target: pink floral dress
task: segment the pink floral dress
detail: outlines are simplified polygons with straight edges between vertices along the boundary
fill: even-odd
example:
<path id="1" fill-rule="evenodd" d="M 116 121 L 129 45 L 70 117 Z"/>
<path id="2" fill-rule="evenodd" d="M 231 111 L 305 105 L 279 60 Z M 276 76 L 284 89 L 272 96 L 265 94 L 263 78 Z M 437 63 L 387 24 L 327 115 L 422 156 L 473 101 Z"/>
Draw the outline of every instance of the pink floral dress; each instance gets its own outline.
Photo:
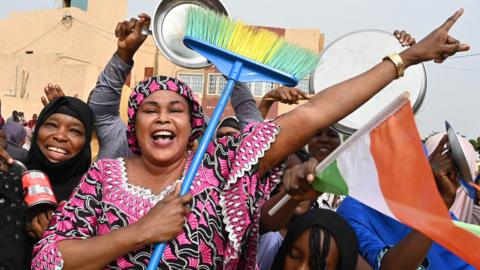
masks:
<path id="1" fill-rule="evenodd" d="M 269 171 L 263 179 L 258 176 L 258 161 L 269 148 L 279 130 L 272 121 L 248 126 L 242 136 L 226 137 L 210 143 L 190 191 L 193 196 L 192 209 L 182 230 L 175 239 L 167 244 L 159 269 L 255 269 L 256 251 L 259 232 L 259 211 L 273 189 L 280 181 L 283 170 L 283 164 Z M 83 239 L 108 233 L 115 229 L 127 226 L 139 220 L 157 203 L 159 198 L 147 189 L 129 184 L 123 158 L 111 160 L 100 160 L 91 167 L 69 200 L 58 207 L 43 238 L 35 247 L 32 269 L 58 269 L 63 267 L 62 256 L 57 246 L 58 241 L 69 239 Z M 111 262 L 105 269 L 146 269 L 153 247 L 146 246 L 122 256 Z"/>

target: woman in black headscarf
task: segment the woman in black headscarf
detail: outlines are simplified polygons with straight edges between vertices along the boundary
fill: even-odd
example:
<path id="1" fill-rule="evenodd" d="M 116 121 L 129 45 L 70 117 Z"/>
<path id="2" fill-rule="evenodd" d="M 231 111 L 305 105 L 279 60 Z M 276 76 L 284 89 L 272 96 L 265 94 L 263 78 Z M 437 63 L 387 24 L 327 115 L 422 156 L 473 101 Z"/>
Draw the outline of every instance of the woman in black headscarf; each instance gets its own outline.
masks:
<path id="1" fill-rule="evenodd" d="M 90 143 L 94 126 L 94 117 L 93 113 L 88 105 L 79 99 L 71 97 L 60 97 L 47 105 L 41 112 L 38 118 L 35 130 L 33 134 L 31 147 L 28 154 L 26 166 L 30 170 L 39 170 L 47 174 L 52 185 L 55 196 L 59 202 L 67 199 L 82 176 L 87 170 L 91 162 L 91 152 Z"/>
<path id="2" fill-rule="evenodd" d="M 26 160 L 26 165 L 29 170 L 38 170 L 47 174 L 50 180 L 57 202 L 66 201 L 91 163 L 91 154 L 90 143 L 94 125 L 94 115 L 88 105 L 79 99 L 70 97 L 59 97 L 44 107 L 39 116 L 35 130 L 33 134 L 31 147 Z M 24 206 L 20 176 L 16 166 L 11 166 L 9 172 L 0 172 L 0 250 L 4 251 L 0 257 L 0 269 L 29 269 L 33 245 L 36 243 L 47 226 L 53 209 L 44 208 L 28 209 Z"/>
<path id="3" fill-rule="evenodd" d="M 26 162 L 26 165 L 29 170 L 38 170 L 44 172 L 48 177 L 51 183 L 54 194 L 58 202 L 66 201 L 73 190 L 78 184 L 81 178 L 90 166 L 91 160 L 91 152 L 90 143 L 94 126 L 94 117 L 93 113 L 88 105 L 79 99 L 71 97 L 61 97 L 49 103 L 41 112 L 38 118 L 35 130 L 32 137 L 32 142 Z M 26 222 L 28 234 L 34 238 L 26 239 L 27 250 L 31 250 L 36 241 L 41 238 L 42 233 L 47 227 L 54 209 L 47 209 L 29 211 Z"/>
<path id="4" fill-rule="evenodd" d="M 227 136 L 231 136 L 235 134 L 240 134 L 242 130 L 241 131 L 241 126 L 239 121 L 234 117 L 226 117 L 219 123 L 216 132 L 216 139 L 221 138 Z"/>
<path id="5" fill-rule="evenodd" d="M 355 234 L 346 221 L 341 218 L 338 214 L 330 210 L 324 209 L 314 209 L 297 218 L 289 224 L 288 232 L 275 258 L 273 265 L 271 269 L 276 270 L 290 269 L 315 270 L 333 269 L 346 270 L 355 269 L 357 263 L 358 251 L 357 242 Z"/>

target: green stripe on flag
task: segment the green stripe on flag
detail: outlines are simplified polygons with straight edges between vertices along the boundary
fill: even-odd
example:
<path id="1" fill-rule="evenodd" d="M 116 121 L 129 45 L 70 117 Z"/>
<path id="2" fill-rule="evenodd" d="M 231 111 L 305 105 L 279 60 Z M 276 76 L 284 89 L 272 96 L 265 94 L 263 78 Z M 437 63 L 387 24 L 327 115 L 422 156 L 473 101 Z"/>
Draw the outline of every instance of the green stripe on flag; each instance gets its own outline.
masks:
<path id="1" fill-rule="evenodd" d="M 453 221 L 453 222 L 456 226 L 466 230 L 480 237 L 480 226 L 471 224 L 464 223 L 459 221 Z"/>
<path id="2" fill-rule="evenodd" d="M 337 165 L 337 161 L 334 161 L 326 168 L 321 172 L 317 174 L 313 184 L 314 189 L 321 192 L 330 193 L 338 195 L 348 195 L 349 190 L 343 178 L 338 169 Z"/>

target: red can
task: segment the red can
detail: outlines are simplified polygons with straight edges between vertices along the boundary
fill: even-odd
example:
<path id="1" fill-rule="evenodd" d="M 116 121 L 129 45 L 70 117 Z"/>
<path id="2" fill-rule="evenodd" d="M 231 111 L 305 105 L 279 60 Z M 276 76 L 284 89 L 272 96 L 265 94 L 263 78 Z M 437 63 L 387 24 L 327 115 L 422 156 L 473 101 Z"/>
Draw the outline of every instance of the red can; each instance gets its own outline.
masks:
<path id="1" fill-rule="evenodd" d="M 26 203 L 29 208 L 39 205 L 50 205 L 55 206 L 58 204 L 48 177 L 45 173 L 37 170 L 31 170 L 23 173 L 22 180 L 22 184 L 24 192 L 24 199 Z"/>

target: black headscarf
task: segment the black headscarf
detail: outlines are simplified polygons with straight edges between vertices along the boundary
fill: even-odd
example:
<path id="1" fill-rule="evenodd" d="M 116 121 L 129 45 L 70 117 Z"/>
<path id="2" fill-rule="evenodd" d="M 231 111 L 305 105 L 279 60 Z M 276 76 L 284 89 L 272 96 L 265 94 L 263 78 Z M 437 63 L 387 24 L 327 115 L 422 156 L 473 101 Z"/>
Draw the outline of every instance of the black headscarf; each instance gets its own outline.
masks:
<path id="1" fill-rule="evenodd" d="M 79 99 L 71 97 L 61 97 L 49 103 L 41 112 L 37 120 L 36 127 L 32 136 L 31 145 L 27 159 L 27 168 L 30 170 L 39 170 L 45 172 L 48 176 L 51 182 L 55 196 L 59 202 L 68 198 L 73 190 L 78 184 L 82 176 L 87 170 L 91 162 L 91 152 L 90 143 L 94 126 L 94 114 L 88 105 Z M 85 145 L 79 153 L 71 159 L 56 163 L 51 163 L 38 147 L 37 141 L 38 131 L 45 121 L 54 113 L 59 113 L 71 116 L 79 120 L 83 124 L 85 131 Z"/>
<path id="2" fill-rule="evenodd" d="M 335 212 L 327 209 L 313 209 L 303 215 L 298 217 L 291 223 L 289 225 L 287 234 L 276 256 L 271 269 L 274 270 L 283 270 L 285 260 L 295 241 L 302 235 L 304 231 L 313 226 L 317 225 L 330 233 L 335 240 L 340 254 L 340 262 L 337 266 L 337 269 L 342 270 L 346 270 L 355 269 L 357 263 L 358 253 L 358 246 L 356 236 L 353 230 L 346 221 Z M 322 269 L 311 269 L 314 270 L 324 270 Z M 317 256 L 317 254 L 313 254 L 312 256 Z"/>
<path id="3" fill-rule="evenodd" d="M 235 129 L 241 131 L 241 127 L 239 121 L 234 117 L 225 117 L 218 125 L 218 126 L 217 130 L 223 127 L 230 127 Z"/>

